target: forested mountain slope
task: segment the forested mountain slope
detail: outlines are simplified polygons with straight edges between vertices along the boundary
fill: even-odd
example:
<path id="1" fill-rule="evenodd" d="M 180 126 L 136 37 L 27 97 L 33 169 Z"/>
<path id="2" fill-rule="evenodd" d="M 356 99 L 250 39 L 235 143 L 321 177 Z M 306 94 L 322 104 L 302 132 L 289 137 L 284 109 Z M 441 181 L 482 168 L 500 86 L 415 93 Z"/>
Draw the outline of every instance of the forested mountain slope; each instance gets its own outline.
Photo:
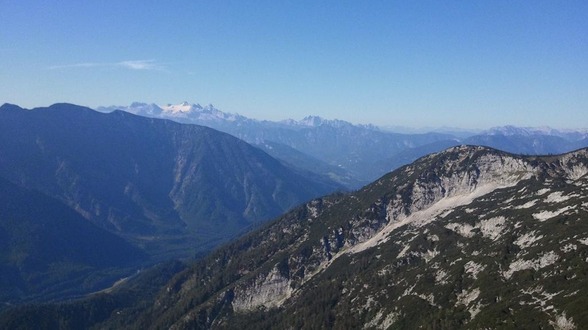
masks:
<path id="1" fill-rule="evenodd" d="M 588 150 L 553 157 L 521 157 L 487 148 L 463 146 L 425 157 L 382 178 L 355 193 L 317 199 L 286 214 L 280 220 L 225 247 L 178 275 L 164 287 L 152 306 L 139 318 L 130 323 L 123 317 L 114 317 L 108 323 L 136 327 L 171 328 L 334 328 L 446 328 L 558 328 L 588 324 L 585 308 L 588 301 Z"/>
<path id="2" fill-rule="evenodd" d="M 89 235 L 94 238 L 92 251 L 78 247 L 78 261 L 87 258 L 90 263 L 102 260 L 94 258 L 92 253 L 102 253 L 105 258 L 113 245 L 104 236 L 109 234 L 130 246 L 119 249 L 120 255 L 111 261 L 128 260 L 124 267 L 136 266 L 136 260 L 150 263 L 170 258 L 189 257 L 202 253 L 310 199 L 341 189 L 339 185 L 327 179 L 290 168 L 262 151 L 232 136 L 203 126 L 181 124 L 166 120 L 145 118 L 120 111 L 106 114 L 72 104 L 56 104 L 50 107 L 27 110 L 14 105 L 5 104 L 0 109 L 0 178 L 6 188 L 27 193 L 11 195 L 15 203 L 5 199 L 0 200 L 0 208 L 11 213 L 1 220 L 6 232 L 2 243 L 18 242 L 31 247 L 56 239 L 54 230 L 38 231 L 33 235 L 28 230 L 73 218 L 72 211 L 84 223 L 77 226 L 67 226 L 59 238 L 73 242 Z M 38 259 L 40 264 L 50 264 L 54 259 L 44 257 L 41 250 L 30 249 L 28 259 Z M 53 269 L 44 274 L 64 272 L 65 279 L 78 268 L 53 264 Z M 12 230 L 20 216 L 28 222 L 24 231 Z M 149 258 L 138 259 L 128 252 L 131 247 Z M 28 205 L 31 210 L 39 210 L 34 214 L 25 214 L 27 207 L 11 208 L 11 205 Z M 47 287 L 40 285 L 29 294 L 42 294 Z M 3 259 L 3 266 L 12 267 L 14 259 Z M 14 298 L 21 295 L 12 290 L 8 295 Z M 85 235 L 90 230 L 103 234 Z M 2 277 L 3 282 L 12 279 Z"/>

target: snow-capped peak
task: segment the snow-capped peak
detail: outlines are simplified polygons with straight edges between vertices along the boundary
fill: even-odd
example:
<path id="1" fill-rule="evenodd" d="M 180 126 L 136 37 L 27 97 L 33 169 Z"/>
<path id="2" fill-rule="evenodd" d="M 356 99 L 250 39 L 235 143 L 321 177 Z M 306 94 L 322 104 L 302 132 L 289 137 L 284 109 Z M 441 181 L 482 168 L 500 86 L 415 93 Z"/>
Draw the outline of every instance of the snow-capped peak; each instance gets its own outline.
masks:
<path id="1" fill-rule="evenodd" d="M 203 109 L 201 105 L 199 104 L 191 104 L 187 102 L 182 102 L 182 103 L 174 105 L 175 104 L 167 104 L 167 105 L 160 107 L 167 113 L 175 114 L 182 113 L 188 113 L 197 112 Z"/>
<path id="2" fill-rule="evenodd" d="M 192 104 L 185 101 L 178 104 L 170 104 L 162 105 L 150 104 L 138 102 L 134 102 L 129 106 L 119 106 L 99 107 L 95 109 L 102 112 L 111 112 L 115 110 L 121 110 L 135 114 L 150 117 L 170 119 L 189 123 L 202 124 L 206 125 L 207 122 L 216 121 L 243 121 L 248 119 L 237 114 L 225 113 L 217 109 L 211 104 L 204 107 L 199 104 Z"/>

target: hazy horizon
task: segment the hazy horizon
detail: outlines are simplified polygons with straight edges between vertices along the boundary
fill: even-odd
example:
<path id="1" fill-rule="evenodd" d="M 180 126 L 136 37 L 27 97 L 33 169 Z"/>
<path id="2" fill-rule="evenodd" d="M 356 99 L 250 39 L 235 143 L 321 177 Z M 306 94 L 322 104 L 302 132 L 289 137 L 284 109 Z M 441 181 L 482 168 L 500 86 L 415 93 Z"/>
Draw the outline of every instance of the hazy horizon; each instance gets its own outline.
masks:
<path id="1" fill-rule="evenodd" d="M 0 37 L 0 101 L 30 108 L 65 102 L 88 106 L 127 105 L 134 101 L 162 104 L 186 101 L 213 104 L 223 111 L 258 119 L 279 120 L 314 115 L 356 123 L 382 126 L 486 128 L 507 125 L 527 127 L 582 128 L 588 121 L 588 12 L 588 4 L 581 1 L 558 3 L 546 1 L 516 3 L 508 2 L 403 2 L 397 1 L 345 2 L 205 2 L 145 3 L 141 1 L 87 3 L 70 1 L 50 4 L 27 0 L 18 2 L 0 1 L 0 17 L 3 27 Z"/>
<path id="2" fill-rule="evenodd" d="M 212 104 L 208 104 L 204 105 L 197 102 L 187 102 L 192 105 L 199 105 L 205 108 L 212 105 L 215 109 L 227 114 L 239 115 L 251 119 L 261 121 L 281 122 L 293 120 L 296 121 L 302 121 L 309 117 L 319 117 L 325 120 L 332 121 L 341 120 L 355 125 L 372 126 L 376 127 L 382 130 L 398 133 L 424 133 L 436 131 L 441 132 L 448 132 L 468 135 L 501 128 L 511 127 L 527 129 L 551 129 L 563 132 L 567 131 L 588 132 L 588 125 L 582 126 L 559 127 L 548 125 L 533 126 L 525 125 L 515 125 L 510 123 L 506 123 L 490 126 L 473 127 L 441 125 L 437 126 L 419 126 L 393 125 L 381 125 L 371 122 L 364 122 L 350 121 L 335 117 L 327 117 L 317 114 L 307 114 L 300 117 L 287 116 L 289 114 L 284 114 L 286 117 L 278 119 L 274 119 L 255 117 L 250 117 L 238 112 L 229 112 L 219 108 Z M 115 105 L 102 105 L 95 107 L 79 104 L 73 104 L 75 105 L 89 108 L 96 111 L 108 113 L 115 110 L 104 111 L 104 109 L 114 107 L 120 107 L 122 108 L 130 106 L 121 104 Z M 56 102 L 56 103 L 31 107 L 25 107 L 19 104 L 14 104 L 25 109 L 30 110 L 37 108 L 44 108 L 61 103 L 71 103 L 69 102 Z M 137 103 L 154 104 L 160 107 L 174 105 L 173 103 L 160 104 L 135 101 L 133 103 Z M 1 104 L 12 104 L 14 103 L 6 102 Z"/>

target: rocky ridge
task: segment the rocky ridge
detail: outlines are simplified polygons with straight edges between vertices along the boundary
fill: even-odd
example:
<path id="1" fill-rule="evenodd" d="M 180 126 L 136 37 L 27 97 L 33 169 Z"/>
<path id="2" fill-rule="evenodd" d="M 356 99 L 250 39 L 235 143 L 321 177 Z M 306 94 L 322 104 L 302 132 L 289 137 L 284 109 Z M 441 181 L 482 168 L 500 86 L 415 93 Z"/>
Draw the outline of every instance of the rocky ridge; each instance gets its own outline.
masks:
<path id="1" fill-rule="evenodd" d="M 538 157 L 522 157 L 483 147 L 459 146 L 421 159 L 390 174 L 352 194 L 332 196 L 314 200 L 290 212 L 277 221 L 215 252 L 208 258 L 175 277 L 162 291 L 152 307 L 133 325 L 180 328 L 236 328 L 243 326 L 290 328 L 413 328 L 431 326 L 440 328 L 533 327 L 558 328 L 583 324 L 588 321 L 580 306 L 585 306 L 588 268 L 588 153 L 586 149 L 560 156 Z"/>
<path id="2" fill-rule="evenodd" d="M 460 146 L 424 157 L 385 176 L 355 193 L 334 195 L 313 200 L 287 213 L 274 222 L 223 247 L 178 273 L 153 297 L 143 301 L 141 309 L 128 302 L 124 287 L 57 310 L 66 310 L 54 318 L 68 323 L 68 310 L 76 310 L 89 305 L 102 311 L 102 318 L 84 322 L 98 328 L 240 329 L 245 328 L 274 329 L 457 329 L 508 328 L 574 329 L 588 323 L 585 307 L 588 299 L 588 149 L 557 156 L 519 156 L 483 147 Z M 13 323 L 33 319 L 36 314 L 26 310 L 9 318 Z M 119 302 L 104 306 L 98 299 Z"/>

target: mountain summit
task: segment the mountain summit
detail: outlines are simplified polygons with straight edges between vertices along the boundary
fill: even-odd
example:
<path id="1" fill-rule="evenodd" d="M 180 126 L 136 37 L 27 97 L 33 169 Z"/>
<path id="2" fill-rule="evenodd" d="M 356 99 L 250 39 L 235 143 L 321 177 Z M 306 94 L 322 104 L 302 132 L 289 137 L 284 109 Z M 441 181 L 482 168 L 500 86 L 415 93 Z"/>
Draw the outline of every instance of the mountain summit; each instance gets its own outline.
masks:
<path id="1" fill-rule="evenodd" d="M 169 119 L 185 123 L 202 124 L 203 121 L 246 121 L 246 118 L 237 114 L 226 113 L 217 109 L 211 104 L 203 107 L 199 104 L 191 104 L 187 102 L 183 102 L 179 104 L 174 104 L 160 105 L 137 102 L 133 102 L 130 106 L 119 106 L 97 107 L 97 111 L 109 113 L 113 111 L 120 110 L 142 116 L 165 119 Z"/>

